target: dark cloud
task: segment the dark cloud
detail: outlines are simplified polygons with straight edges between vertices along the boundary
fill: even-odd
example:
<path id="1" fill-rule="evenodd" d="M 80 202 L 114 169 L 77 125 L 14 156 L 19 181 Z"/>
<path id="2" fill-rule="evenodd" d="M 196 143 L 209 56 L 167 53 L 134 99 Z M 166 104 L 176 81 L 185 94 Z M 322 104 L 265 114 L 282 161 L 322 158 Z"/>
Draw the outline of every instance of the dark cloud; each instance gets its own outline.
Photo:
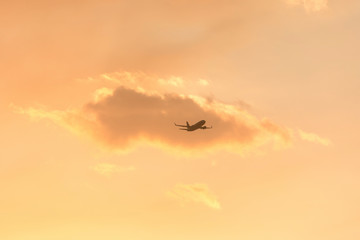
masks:
<path id="1" fill-rule="evenodd" d="M 234 117 L 223 119 L 221 115 L 210 109 L 204 109 L 192 99 L 188 97 L 184 97 L 174 94 L 168 94 L 163 96 L 157 95 L 148 95 L 124 88 L 117 88 L 113 95 L 108 97 L 97 103 L 91 103 L 86 106 L 86 110 L 96 117 L 96 122 L 102 127 L 101 136 L 106 142 L 112 146 L 121 148 L 138 139 L 146 139 L 150 141 L 161 142 L 174 146 L 187 147 L 203 147 L 216 144 L 220 142 L 235 142 L 241 144 L 245 144 L 252 141 L 258 134 L 260 130 L 250 126 L 245 123 L 237 123 Z M 215 128 L 206 131 L 202 130 L 191 132 L 180 131 L 175 127 L 173 123 L 183 124 L 188 121 L 192 124 L 202 119 L 207 120 L 207 125 L 211 125 Z"/>

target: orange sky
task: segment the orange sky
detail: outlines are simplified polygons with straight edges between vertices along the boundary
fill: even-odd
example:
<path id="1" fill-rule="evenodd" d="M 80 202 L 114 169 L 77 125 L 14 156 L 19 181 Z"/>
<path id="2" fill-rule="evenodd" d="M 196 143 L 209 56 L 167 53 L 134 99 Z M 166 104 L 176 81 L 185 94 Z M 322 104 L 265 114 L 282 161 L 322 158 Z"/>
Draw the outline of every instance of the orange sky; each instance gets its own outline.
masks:
<path id="1" fill-rule="evenodd" d="M 2 191 L 0 203 L 0 239 L 12 240 L 45 239 L 215 239 L 242 239 L 246 240 L 275 239 L 354 240 L 360 238 L 360 190 L 358 138 L 360 114 L 358 105 L 360 98 L 359 41 L 360 2 L 353 0 L 318 0 L 170 1 L 166 0 L 148 1 L 20 1 L 2 2 L 0 9 L 0 158 L 0 187 Z M 179 131 L 172 123 L 193 123 L 204 118 L 212 130 L 189 132 Z"/>

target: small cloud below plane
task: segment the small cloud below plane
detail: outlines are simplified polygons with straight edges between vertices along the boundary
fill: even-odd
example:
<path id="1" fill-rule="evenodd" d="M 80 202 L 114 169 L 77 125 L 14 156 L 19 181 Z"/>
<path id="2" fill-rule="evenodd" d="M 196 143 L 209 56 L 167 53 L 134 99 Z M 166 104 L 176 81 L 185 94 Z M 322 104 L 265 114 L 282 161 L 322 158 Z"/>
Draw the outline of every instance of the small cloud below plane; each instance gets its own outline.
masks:
<path id="1" fill-rule="evenodd" d="M 189 124 L 187 120 L 186 123 L 186 125 L 179 125 L 175 123 L 174 122 L 175 126 L 179 127 L 183 127 L 184 128 L 179 128 L 179 130 L 194 131 L 198 129 L 210 129 L 213 127 L 211 126 L 212 127 L 202 126 L 207 122 L 204 120 L 202 120 L 196 123 L 197 124 L 191 125 Z"/>

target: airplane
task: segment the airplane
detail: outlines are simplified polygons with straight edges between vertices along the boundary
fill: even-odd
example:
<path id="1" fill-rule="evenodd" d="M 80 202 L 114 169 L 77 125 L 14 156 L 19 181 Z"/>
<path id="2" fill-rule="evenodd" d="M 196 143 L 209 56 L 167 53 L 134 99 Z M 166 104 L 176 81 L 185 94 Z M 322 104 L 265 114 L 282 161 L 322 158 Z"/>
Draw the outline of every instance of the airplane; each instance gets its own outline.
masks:
<path id="1" fill-rule="evenodd" d="M 204 120 L 202 120 L 193 125 L 189 125 L 189 124 L 186 120 L 186 125 L 178 125 L 175 123 L 174 122 L 175 126 L 181 127 L 185 127 L 183 128 L 179 128 L 179 130 L 193 131 L 199 129 L 211 129 L 212 127 L 213 126 L 209 127 L 203 126 L 204 125 L 206 121 Z"/>

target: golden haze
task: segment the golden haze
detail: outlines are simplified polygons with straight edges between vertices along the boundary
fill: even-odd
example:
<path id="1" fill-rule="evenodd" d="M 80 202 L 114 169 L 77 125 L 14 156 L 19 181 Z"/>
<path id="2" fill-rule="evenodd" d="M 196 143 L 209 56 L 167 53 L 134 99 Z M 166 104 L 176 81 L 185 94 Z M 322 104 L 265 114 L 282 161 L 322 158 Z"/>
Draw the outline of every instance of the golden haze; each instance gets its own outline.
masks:
<path id="1" fill-rule="evenodd" d="M 208 240 L 223 239 L 304 239 L 315 240 L 359 239 L 360 191 L 358 138 L 360 114 L 359 107 L 359 30 L 360 2 L 353 0 L 336 1 L 314 0 L 293 1 L 281 0 L 205 1 L 114 1 L 19 1 L 3 1 L 0 10 L 0 186 L 1 190 L 0 211 L 0 239 L 12 240 L 47 239 L 204 239 Z M 204 118 L 213 129 L 190 133 L 178 131 L 173 123 L 195 122 Z"/>

